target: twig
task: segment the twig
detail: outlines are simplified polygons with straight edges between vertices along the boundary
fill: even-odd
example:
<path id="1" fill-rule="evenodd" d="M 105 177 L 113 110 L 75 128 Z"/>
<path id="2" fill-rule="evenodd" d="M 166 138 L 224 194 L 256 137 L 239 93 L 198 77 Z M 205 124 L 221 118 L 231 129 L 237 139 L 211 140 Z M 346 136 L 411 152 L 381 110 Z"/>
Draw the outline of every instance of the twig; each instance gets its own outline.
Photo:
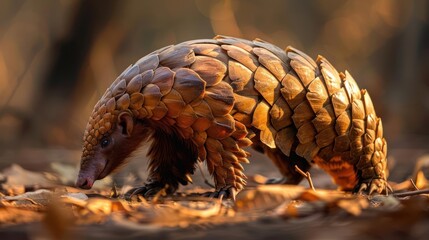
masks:
<path id="1" fill-rule="evenodd" d="M 420 190 L 416 185 L 413 180 L 414 179 L 409 178 L 411 179 L 409 179 L 411 183 L 414 187 L 416 190 Z"/>
<path id="2" fill-rule="evenodd" d="M 304 173 L 304 171 L 302 171 L 296 164 L 295 166 L 295 170 L 299 173 L 306 178 L 309 184 L 311 189 L 314 191 L 316 191 L 313 184 L 311 177 L 311 175 L 308 171 Z"/>
<path id="3" fill-rule="evenodd" d="M 396 197 L 402 197 L 413 196 L 423 194 L 429 194 L 429 189 L 425 189 L 423 190 L 419 190 L 404 192 L 398 193 L 394 193 L 392 194 Z"/>
<path id="4" fill-rule="evenodd" d="M 204 180 L 204 183 L 212 188 L 215 188 L 215 186 L 208 181 L 201 167 L 201 162 L 198 162 L 197 164 L 201 174 Z"/>
<path id="5" fill-rule="evenodd" d="M 112 187 L 110 193 L 110 198 L 118 198 L 119 195 L 117 189 L 115 182 L 113 182 Z"/>

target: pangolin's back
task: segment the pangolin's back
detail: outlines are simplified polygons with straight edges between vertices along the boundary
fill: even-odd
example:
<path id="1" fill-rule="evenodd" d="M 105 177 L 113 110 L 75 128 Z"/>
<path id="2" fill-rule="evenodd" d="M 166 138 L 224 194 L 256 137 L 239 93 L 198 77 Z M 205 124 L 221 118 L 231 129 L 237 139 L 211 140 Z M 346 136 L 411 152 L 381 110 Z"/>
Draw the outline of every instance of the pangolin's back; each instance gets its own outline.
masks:
<path id="1" fill-rule="evenodd" d="M 271 148 L 279 148 L 284 155 L 290 156 L 292 151 L 309 161 L 313 161 L 331 174 L 339 185 L 349 189 L 355 186 L 359 179 L 385 178 L 386 160 L 386 142 L 383 137 L 382 121 L 376 115 L 370 96 L 365 90 L 360 90 L 349 72 L 340 73 L 321 55 L 315 61 L 300 51 L 291 47 L 284 50 L 261 40 L 250 41 L 236 38 L 218 36 L 214 39 L 193 40 L 158 50 L 142 58 L 118 77 L 96 106 L 85 136 L 86 144 L 91 145 L 91 140 L 109 131 L 111 124 L 91 134 L 98 115 L 117 111 L 128 109 L 138 118 L 149 118 L 176 127 L 184 138 L 191 138 L 198 147 L 200 159 L 206 159 L 210 173 L 216 172 L 215 181 L 226 181 L 230 178 L 235 178 L 238 183 L 237 189 L 241 189 L 243 177 L 241 165 L 237 162 L 244 162 L 247 154 L 240 147 L 251 144 L 246 140 L 256 135 L 261 143 Z M 226 164 L 226 159 L 231 159 L 230 164 Z"/>
<path id="2" fill-rule="evenodd" d="M 212 44 L 194 44 L 194 50 L 197 55 L 212 57 L 213 66 L 220 62 L 227 64 L 227 73 L 224 79 L 233 89 L 235 101 L 232 116 L 247 127 L 257 131 L 261 142 L 271 148 L 278 148 L 289 157 L 292 150 L 310 162 L 315 162 L 322 168 L 330 173 L 338 184 L 347 189 L 353 188 L 357 181 L 356 171 L 361 170 L 363 178 L 371 178 L 375 176 L 385 177 L 387 144 L 384 139 L 381 119 L 377 117 L 370 97 L 366 90 L 360 90 L 350 72 L 340 73 L 321 55 L 315 61 L 299 50 L 289 47 L 285 51 L 262 40 L 248 41 L 240 39 L 217 37 L 217 42 Z"/>

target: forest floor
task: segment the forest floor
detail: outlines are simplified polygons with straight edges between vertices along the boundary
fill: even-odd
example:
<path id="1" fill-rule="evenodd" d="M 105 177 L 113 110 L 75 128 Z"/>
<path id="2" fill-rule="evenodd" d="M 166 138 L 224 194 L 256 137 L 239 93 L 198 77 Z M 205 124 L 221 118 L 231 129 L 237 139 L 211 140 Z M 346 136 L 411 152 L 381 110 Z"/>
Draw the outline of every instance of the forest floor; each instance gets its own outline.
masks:
<path id="1" fill-rule="evenodd" d="M 250 164 L 245 166 L 248 177 L 248 187 L 238 195 L 236 201 L 204 198 L 200 194 L 211 189 L 204 181 L 204 177 L 211 181 L 207 172 L 197 170 L 193 178 L 194 184 L 180 188 L 178 193 L 173 196 L 165 196 L 161 194 L 149 200 L 135 198 L 131 201 L 123 200 L 123 193 L 133 186 L 141 185 L 146 176 L 147 160 L 135 159 L 115 176 L 98 182 L 92 190 L 82 190 L 73 187 L 80 155 L 80 150 L 52 149 L 36 149 L 4 150 L 0 154 L 0 239 L 182 239 L 363 239 L 427 239 L 429 232 L 429 195 L 417 191 L 429 188 L 426 177 L 429 169 L 429 161 L 428 148 L 393 148 L 389 153 L 390 182 L 396 194 L 371 196 L 355 195 L 338 191 L 327 175 L 316 167 L 310 171 L 315 190 L 310 189 L 306 179 L 299 186 L 281 185 L 261 185 L 267 176 L 274 177 L 280 176 L 274 166 L 264 156 L 254 153 Z M 402 196 L 398 192 L 406 192 Z"/>

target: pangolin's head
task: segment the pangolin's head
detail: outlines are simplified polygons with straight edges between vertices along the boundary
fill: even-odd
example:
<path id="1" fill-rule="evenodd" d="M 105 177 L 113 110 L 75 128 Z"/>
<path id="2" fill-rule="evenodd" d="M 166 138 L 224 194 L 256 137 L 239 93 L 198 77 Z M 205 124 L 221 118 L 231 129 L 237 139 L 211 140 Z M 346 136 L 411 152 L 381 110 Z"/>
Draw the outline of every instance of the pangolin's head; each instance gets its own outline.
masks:
<path id="1" fill-rule="evenodd" d="M 139 91 L 140 89 L 134 87 L 130 92 L 129 84 L 130 80 L 122 79 L 119 77 L 110 87 L 95 106 L 86 127 L 83 139 L 83 149 L 79 174 L 76 185 L 81 188 L 87 189 L 91 188 L 94 182 L 105 177 L 124 163 L 127 158 L 149 134 L 149 129 L 143 120 L 141 120 L 144 109 L 142 105 L 143 97 Z"/>

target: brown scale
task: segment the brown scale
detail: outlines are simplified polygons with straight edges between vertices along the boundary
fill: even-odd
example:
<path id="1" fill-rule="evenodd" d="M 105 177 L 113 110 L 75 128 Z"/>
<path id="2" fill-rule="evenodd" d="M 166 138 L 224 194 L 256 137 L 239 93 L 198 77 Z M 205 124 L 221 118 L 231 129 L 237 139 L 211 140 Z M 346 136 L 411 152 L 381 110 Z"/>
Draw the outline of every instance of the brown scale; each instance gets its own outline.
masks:
<path id="1" fill-rule="evenodd" d="M 248 153 L 241 148 L 254 144 L 254 148 L 265 153 L 272 159 L 283 175 L 284 179 L 269 182 L 298 183 L 302 178 L 294 169 L 295 164 L 307 171 L 314 162 L 331 175 L 336 183 L 343 189 L 381 193 L 386 190 L 386 163 L 387 145 L 383 135 L 382 123 L 376 114 L 368 92 L 360 90 L 349 72 L 340 73 L 321 55 L 315 61 L 304 53 L 291 47 L 284 50 L 259 39 L 252 41 L 229 37 L 218 36 L 213 39 L 193 40 L 164 48 L 147 55 L 125 70 L 106 91 L 95 107 L 85 131 L 82 161 L 82 169 L 93 159 L 101 139 L 114 133 L 122 121 L 121 115 L 124 111 L 131 116 L 135 124 L 148 128 L 148 138 L 154 139 L 150 151 L 150 177 L 144 191 L 150 192 L 161 184 L 170 184 L 170 193 L 177 189 L 178 183 L 185 184 L 189 181 L 197 159 L 205 162 L 217 188 L 213 196 L 228 194 L 232 197 L 246 185 L 245 177 L 241 163 L 247 163 Z M 170 147 L 156 146 L 164 143 Z"/>

